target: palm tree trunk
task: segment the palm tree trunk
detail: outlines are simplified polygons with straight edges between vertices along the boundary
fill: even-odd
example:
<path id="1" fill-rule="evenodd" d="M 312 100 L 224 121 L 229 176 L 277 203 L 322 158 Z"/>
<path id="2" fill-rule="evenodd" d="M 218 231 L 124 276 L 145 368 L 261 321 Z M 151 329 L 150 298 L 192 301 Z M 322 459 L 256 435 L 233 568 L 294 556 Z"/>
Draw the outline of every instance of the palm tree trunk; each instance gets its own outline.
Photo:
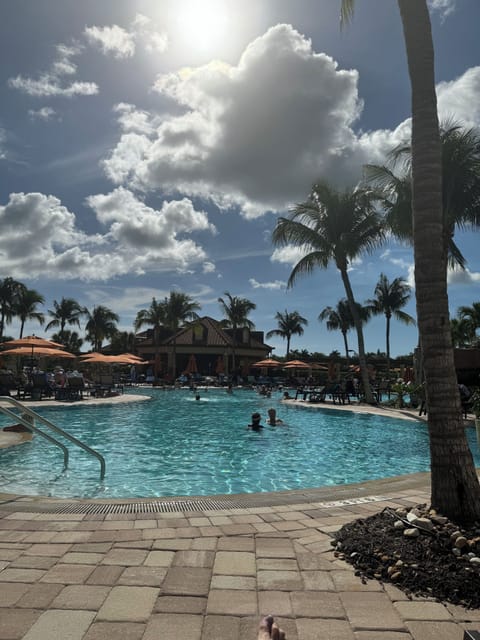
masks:
<path id="1" fill-rule="evenodd" d="M 286 356 L 287 360 L 289 358 L 290 350 L 290 336 L 287 336 L 287 347 Z"/>
<path id="2" fill-rule="evenodd" d="M 390 327 L 391 317 L 387 313 L 386 318 L 386 348 L 387 370 L 387 377 L 389 377 L 390 371 Z"/>
<path id="3" fill-rule="evenodd" d="M 343 332 L 342 330 L 343 340 L 344 338 L 344 344 L 346 356 L 347 364 L 349 361 L 349 353 L 347 337 L 347 332 Z"/>
<path id="4" fill-rule="evenodd" d="M 434 75 L 434 55 L 430 19 L 426 0 L 398 0 L 404 32 L 412 92 L 412 139 L 413 221 L 417 313 L 425 376 L 431 461 L 431 504 L 443 514 L 461 523 L 480 520 L 480 487 L 466 437 L 461 415 L 461 408 L 451 343 L 446 276 L 447 258 L 444 248 L 444 230 L 442 206 L 441 157 Z"/>
<path id="5" fill-rule="evenodd" d="M 347 265 L 340 267 L 340 271 L 351 313 L 353 318 L 357 334 L 359 362 L 361 376 L 365 397 L 365 401 L 369 404 L 376 404 L 374 399 L 369 380 L 365 352 L 362 324 L 349 279 L 346 266 Z"/>
<path id="6" fill-rule="evenodd" d="M 22 339 L 23 335 L 25 320 L 22 320 L 21 323 L 19 338 Z"/>

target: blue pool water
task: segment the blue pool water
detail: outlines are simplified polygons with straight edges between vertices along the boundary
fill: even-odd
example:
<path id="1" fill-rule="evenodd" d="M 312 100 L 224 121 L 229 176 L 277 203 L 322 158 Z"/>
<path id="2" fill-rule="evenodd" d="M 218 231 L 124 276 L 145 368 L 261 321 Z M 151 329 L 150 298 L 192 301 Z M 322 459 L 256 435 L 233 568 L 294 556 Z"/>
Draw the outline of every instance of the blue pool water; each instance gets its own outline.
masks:
<path id="1" fill-rule="evenodd" d="M 277 393 L 270 399 L 261 397 L 251 391 L 238 390 L 232 396 L 219 389 L 201 393 L 199 402 L 189 390 L 170 391 L 148 389 L 135 391 L 152 397 L 151 401 L 114 405 L 81 405 L 38 409 L 41 414 L 100 452 L 106 459 L 106 477 L 102 483 L 99 479 L 99 461 L 72 446 L 69 469 L 62 473 L 63 459 L 61 451 L 37 436 L 30 443 L 0 451 L 0 489 L 6 492 L 48 495 L 59 497 L 120 498 L 198 495 L 274 491 L 343 484 L 428 470 L 429 462 L 427 427 L 424 423 L 348 412 L 299 408 L 280 403 L 281 394 Z M 266 428 L 260 433 L 245 430 L 252 412 L 259 410 Z M 272 427 L 266 425 L 266 411 L 273 406 L 285 424 Z M 478 464 L 480 460 L 474 429 L 469 429 L 470 446 Z M 2 417 L 0 427 L 7 423 Z"/>

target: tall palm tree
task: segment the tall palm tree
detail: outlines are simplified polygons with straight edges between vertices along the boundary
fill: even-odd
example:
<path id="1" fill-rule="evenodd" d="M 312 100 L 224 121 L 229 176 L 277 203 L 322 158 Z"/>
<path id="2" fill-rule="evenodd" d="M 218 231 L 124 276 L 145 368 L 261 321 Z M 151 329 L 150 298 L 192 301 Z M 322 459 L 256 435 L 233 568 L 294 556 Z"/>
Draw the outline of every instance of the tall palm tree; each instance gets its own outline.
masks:
<path id="1" fill-rule="evenodd" d="M 165 298 L 163 302 L 165 315 L 164 320 L 165 327 L 169 329 L 173 334 L 172 365 L 172 370 L 173 380 L 176 380 L 176 342 L 178 330 L 188 322 L 198 319 L 197 311 L 202 307 L 187 294 L 176 291 L 171 291 L 168 297 Z"/>
<path id="2" fill-rule="evenodd" d="M 273 241 L 275 245 L 293 245 L 304 249 L 304 255 L 294 267 L 288 281 L 288 287 L 293 286 L 298 276 L 311 273 L 315 267 L 327 268 L 330 262 L 334 263 L 340 273 L 357 334 L 359 359 L 362 381 L 367 403 L 374 404 L 373 394 L 370 386 L 366 362 L 362 322 L 349 278 L 348 269 L 351 261 L 363 253 L 372 251 L 383 240 L 384 232 L 381 218 L 374 208 L 376 197 L 372 190 L 357 189 L 338 192 L 327 183 L 321 181 L 313 186 L 308 200 L 296 206 L 292 211 L 289 218 L 280 217 L 273 233 Z"/>
<path id="3" fill-rule="evenodd" d="M 278 324 L 278 328 L 270 331 L 266 334 L 267 338 L 278 336 L 287 341 L 286 358 L 289 359 L 291 336 L 296 335 L 303 336 L 304 330 L 303 326 L 308 325 L 308 320 L 301 316 L 298 311 L 289 312 L 285 309 L 285 313 L 279 312 L 276 313 L 275 318 Z"/>
<path id="4" fill-rule="evenodd" d="M 101 351 L 103 340 L 113 338 L 117 332 L 117 328 L 116 324 L 119 320 L 119 317 L 116 313 L 104 306 L 98 305 L 93 308 L 92 313 L 87 309 L 84 310 L 87 320 L 85 327 L 86 334 L 86 338 L 93 346 L 94 351 Z"/>
<path id="5" fill-rule="evenodd" d="M 390 339 L 391 321 L 392 317 L 401 322 L 407 325 L 415 325 L 416 321 L 412 316 L 401 310 L 411 298 L 411 288 L 403 278 L 399 277 L 390 282 L 385 274 L 381 273 L 374 292 L 375 298 L 367 300 L 367 303 L 372 315 L 385 315 L 386 321 L 386 342 L 387 376 L 390 371 Z"/>
<path id="6" fill-rule="evenodd" d="M 63 336 L 65 332 L 66 325 L 80 327 L 80 318 L 84 315 L 86 315 L 86 310 L 75 299 L 62 297 L 60 302 L 54 300 L 53 303 L 54 310 L 48 310 L 48 314 L 52 319 L 46 326 L 47 331 L 53 328 L 60 328 L 58 335 L 60 343 L 64 344 L 64 340 Z"/>
<path id="7" fill-rule="evenodd" d="M 353 317 L 351 313 L 349 304 L 347 298 L 340 299 L 335 307 L 327 306 L 321 312 L 318 317 L 318 321 L 326 321 L 327 330 L 331 331 L 335 331 L 339 330 L 342 334 L 344 342 L 345 353 L 347 361 L 349 360 L 349 352 L 347 336 L 348 331 L 355 328 Z M 370 310 L 356 302 L 359 315 L 363 323 L 369 320 L 370 314 Z"/>
<path id="8" fill-rule="evenodd" d="M 242 328 L 254 329 L 254 323 L 248 317 L 251 311 L 256 310 L 256 304 L 247 299 L 236 296 L 232 296 L 227 290 L 224 294 L 226 300 L 219 296 L 218 301 L 225 318 L 221 322 L 222 326 L 233 329 L 232 365 L 232 369 L 235 373 L 236 365 L 236 356 L 235 347 L 237 339 L 237 331 Z"/>
<path id="9" fill-rule="evenodd" d="M 480 485 L 464 429 L 451 340 L 447 288 L 447 255 L 445 249 L 445 231 L 442 202 L 442 164 L 435 81 L 433 38 L 427 0 L 398 0 L 405 41 L 412 94 L 412 185 L 413 235 L 417 314 L 426 386 L 431 458 L 431 504 L 443 514 L 459 522 L 480 521 Z M 353 15 L 354 0 L 342 0 L 341 16 L 344 23 Z"/>
<path id="10" fill-rule="evenodd" d="M 19 290 L 14 307 L 15 315 L 19 317 L 21 322 L 19 338 L 23 338 L 24 323 L 28 320 L 33 320 L 38 322 L 42 327 L 45 321 L 45 315 L 37 310 L 37 305 L 44 304 L 44 296 L 35 290 L 24 287 Z"/>
<path id="11" fill-rule="evenodd" d="M 2 339 L 6 324 L 10 324 L 15 315 L 15 307 L 17 303 L 20 292 L 25 289 L 25 285 L 20 282 L 15 280 L 11 277 L 6 277 L 0 281 L 0 337 Z"/>
<path id="12" fill-rule="evenodd" d="M 452 121 L 447 121 L 440 127 L 440 138 L 442 158 L 442 194 L 444 225 L 444 237 L 445 249 L 448 253 L 450 266 L 465 269 L 465 259 L 454 240 L 455 228 L 480 228 L 480 133 L 474 129 L 468 129 Z M 411 144 L 403 143 L 394 149 L 389 156 L 389 166 L 366 165 L 365 174 L 368 181 L 381 188 L 385 194 L 386 219 L 392 231 L 399 239 L 411 242 L 413 237 L 412 218 Z M 394 167 L 400 161 L 404 170 L 400 175 L 394 174 Z"/>
<path id="13" fill-rule="evenodd" d="M 477 329 L 480 329 L 480 302 L 475 302 L 470 306 L 461 306 L 458 310 L 458 315 L 460 319 L 464 322 L 470 339 L 471 344 L 475 342 L 477 338 L 476 333 Z"/>
<path id="14" fill-rule="evenodd" d="M 156 380 L 159 374 L 158 367 L 158 356 L 160 341 L 160 333 L 161 327 L 165 325 L 166 321 L 166 306 L 165 301 L 158 302 L 154 296 L 149 308 L 140 310 L 137 314 L 134 324 L 135 331 L 139 331 L 143 327 L 147 325 L 153 327 L 153 341 L 155 353 L 155 365 L 154 376 Z"/>

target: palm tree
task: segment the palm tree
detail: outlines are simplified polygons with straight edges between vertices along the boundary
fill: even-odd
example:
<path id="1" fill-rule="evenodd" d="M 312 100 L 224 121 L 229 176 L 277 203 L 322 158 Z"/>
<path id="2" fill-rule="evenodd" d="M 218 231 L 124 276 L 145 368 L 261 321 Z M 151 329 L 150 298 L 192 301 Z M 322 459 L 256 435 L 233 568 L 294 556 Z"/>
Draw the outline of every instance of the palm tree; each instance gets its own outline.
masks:
<path id="1" fill-rule="evenodd" d="M 440 129 L 442 160 L 443 193 L 442 198 L 445 230 L 444 235 L 445 249 L 448 253 L 450 266 L 465 269 L 465 259 L 454 241 L 455 228 L 478 228 L 480 224 L 480 133 L 474 129 L 467 129 L 449 120 Z M 385 206 L 387 213 L 387 221 L 393 233 L 401 240 L 412 241 L 413 234 L 412 223 L 411 145 L 407 143 L 403 143 L 394 149 L 389 156 L 391 166 L 366 165 L 365 172 L 367 180 L 383 190 L 385 197 Z M 406 170 L 400 176 L 394 173 L 393 169 L 398 160 Z"/>
<path id="2" fill-rule="evenodd" d="M 290 313 L 285 309 L 285 313 L 277 312 L 275 318 L 278 324 L 278 328 L 270 331 L 266 335 L 267 338 L 277 336 L 287 340 L 286 358 L 289 359 L 291 336 L 296 335 L 303 336 L 304 330 L 302 325 L 308 325 L 308 321 L 300 315 L 298 311 L 294 311 Z"/>
<path id="3" fill-rule="evenodd" d="M 99 305 L 94 307 L 91 313 L 86 309 L 84 310 L 87 320 L 85 327 L 86 334 L 86 338 L 93 346 L 93 351 L 101 351 L 103 339 L 112 339 L 117 332 L 116 324 L 119 320 L 119 316 L 114 312 L 102 305 Z"/>
<path id="4" fill-rule="evenodd" d="M 61 333 L 56 333 L 52 335 L 52 340 L 60 343 L 64 345 L 65 350 L 75 354 L 79 354 L 84 341 L 76 331 L 65 330 Z"/>
<path id="5" fill-rule="evenodd" d="M 44 304 L 44 298 L 40 293 L 35 290 L 24 287 L 19 290 L 14 307 L 15 315 L 19 317 L 21 322 L 19 338 L 23 338 L 24 323 L 28 320 L 36 320 L 42 327 L 45 320 L 45 315 L 37 310 L 37 304 Z"/>
<path id="6" fill-rule="evenodd" d="M 159 302 L 153 296 L 150 308 L 140 310 L 137 314 L 134 324 L 135 331 L 139 331 L 145 325 L 153 326 L 153 341 L 155 352 L 155 365 L 154 376 L 156 380 L 159 374 L 158 367 L 158 356 L 160 341 L 160 333 L 161 327 L 165 325 L 166 321 L 166 306 L 165 301 Z"/>
<path id="7" fill-rule="evenodd" d="M 435 81 L 433 40 L 427 0 L 398 0 L 404 35 L 412 94 L 412 185 L 413 235 L 417 314 L 425 377 L 431 457 L 431 504 L 445 515 L 459 522 L 480 521 L 480 485 L 465 434 L 453 355 L 449 317 L 447 286 L 447 260 L 442 201 L 442 164 Z M 344 23 L 352 16 L 354 0 L 342 0 L 341 16 Z"/>
<path id="8" fill-rule="evenodd" d="M 198 319 L 198 315 L 196 311 L 201 309 L 200 305 L 187 294 L 175 291 L 171 291 L 168 298 L 166 297 L 163 302 L 165 315 L 164 320 L 165 327 L 169 329 L 173 334 L 172 369 L 173 380 L 176 380 L 176 342 L 178 330 L 188 322 L 194 320 Z"/>
<path id="9" fill-rule="evenodd" d="M 294 267 L 288 281 L 288 287 L 292 287 L 299 275 L 311 273 L 315 267 L 327 268 L 330 262 L 334 263 L 340 273 L 357 334 L 360 370 L 367 403 L 374 404 L 374 398 L 370 386 L 366 362 L 362 322 L 354 296 L 347 270 L 352 260 L 362 254 L 373 250 L 383 240 L 384 232 L 381 219 L 374 207 L 376 196 L 370 189 L 356 189 L 339 193 L 326 182 L 319 182 L 313 186 L 307 202 L 296 205 L 288 218 L 280 217 L 273 233 L 273 241 L 275 245 L 293 245 L 304 249 L 305 254 Z"/>
<path id="10" fill-rule="evenodd" d="M 249 313 L 256 309 L 256 304 L 247 299 L 236 296 L 232 296 L 227 290 L 224 295 L 228 299 L 218 298 L 219 303 L 222 311 L 226 318 L 221 321 L 222 326 L 232 329 L 233 336 L 232 359 L 232 371 L 235 372 L 236 366 L 236 357 L 235 348 L 237 337 L 237 333 L 238 329 L 245 328 L 254 329 L 254 323 L 248 317 Z"/>
<path id="11" fill-rule="evenodd" d="M 476 333 L 477 329 L 480 329 L 480 302 L 474 302 L 470 307 L 466 306 L 461 306 L 458 310 L 458 316 L 464 323 L 470 339 L 470 344 L 474 343 L 477 338 Z"/>
<path id="12" fill-rule="evenodd" d="M 372 315 L 385 315 L 386 321 L 386 347 L 387 369 L 387 375 L 389 375 L 390 369 L 390 335 L 391 321 L 392 317 L 401 322 L 407 325 L 416 325 L 415 319 L 407 313 L 401 310 L 411 298 L 411 288 L 403 278 L 399 277 L 390 282 L 385 274 L 381 273 L 374 292 L 375 298 L 368 300 L 367 303 Z"/>
<path id="13" fill-rule="evenodd" d="M 452 337 L 452 343 L 454 347 L 458 348 L 462 348 L 467 347 L 472 345 L 471 328 L 467 320 L 458 317 L 450 319 L 450 325 Z"/>
<path id="14" fill-rule="evenodd" d="M 347 337 L 348 331 L 355 328 L 354 322 L 347 299 L 343 298 L 337 302 L 336 307 L 326 306 L 321 312 L 318 317 L 318 321 L 326 321 L 327 330 L 332 331 L 340 330 L 343 336 L 346 358 L 348 362 L 349 358 L 349 351 Z M 363 323 L 369 320 L 370 314 L 370 310 L 356 302 L 359 315 Z"/>
<path id="15" fill-rule="evenodd" d="M 114 354 L 133 353 L 135 349 L 135 332 L 118 331 L 112 338 L 111 343 L 111 350 Z"/>
<path id="16" fill-rule="evenodd" d="M 80 319 L 82 315 L 86 315 L 86 310 L 75 300 L 71 298 L 66 298 L 62 297 L 61 302 L 53 301 L 54 310 L 48 310 L 48 314 L 52 319 L 46 326 L 47 331 L 53 328 L 59 327 L 60 331 L 58 332 L 59 342 L 64 344 L 65 325 L 76 326 L 80 327 Z"/>
<path id="17" fill-rule="evenodd" d="M 5 326 L 10 323 L 16 314 L 15 309 L 21 291 L 25 289 L 25 285 L 15 280 L 11 277 L 7 277 L 0 281 L 0 338 L 3 337 Z"/>

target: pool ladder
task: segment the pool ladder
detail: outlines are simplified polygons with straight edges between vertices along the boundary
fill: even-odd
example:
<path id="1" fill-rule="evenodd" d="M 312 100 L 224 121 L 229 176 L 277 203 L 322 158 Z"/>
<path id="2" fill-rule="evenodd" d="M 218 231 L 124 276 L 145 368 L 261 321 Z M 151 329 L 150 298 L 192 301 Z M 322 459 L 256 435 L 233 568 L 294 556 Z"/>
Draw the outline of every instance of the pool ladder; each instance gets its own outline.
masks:
<path id="1" fill-rule="evenodd" d="M 0 411 L 14 420 L 19 422 L 30 431 L 42 437 L 48 441 L 62 449 L 64 458 L 64 469 L 68 468 L 69 456 L 69 452 L 68 448 L 51 435 L 41 430 L 35 425 L 35 421 L 39 421 L 53 431 L 89 453 L 98 459 L 100 463 L 100 480 L 104 479 L 106 466 L 104 457 L 99 453 L 50 421 L 12 397 L 8 396 L 0 396 Z M 20 414 L 2 405 L 9 404 L 20 410 Z"/>

